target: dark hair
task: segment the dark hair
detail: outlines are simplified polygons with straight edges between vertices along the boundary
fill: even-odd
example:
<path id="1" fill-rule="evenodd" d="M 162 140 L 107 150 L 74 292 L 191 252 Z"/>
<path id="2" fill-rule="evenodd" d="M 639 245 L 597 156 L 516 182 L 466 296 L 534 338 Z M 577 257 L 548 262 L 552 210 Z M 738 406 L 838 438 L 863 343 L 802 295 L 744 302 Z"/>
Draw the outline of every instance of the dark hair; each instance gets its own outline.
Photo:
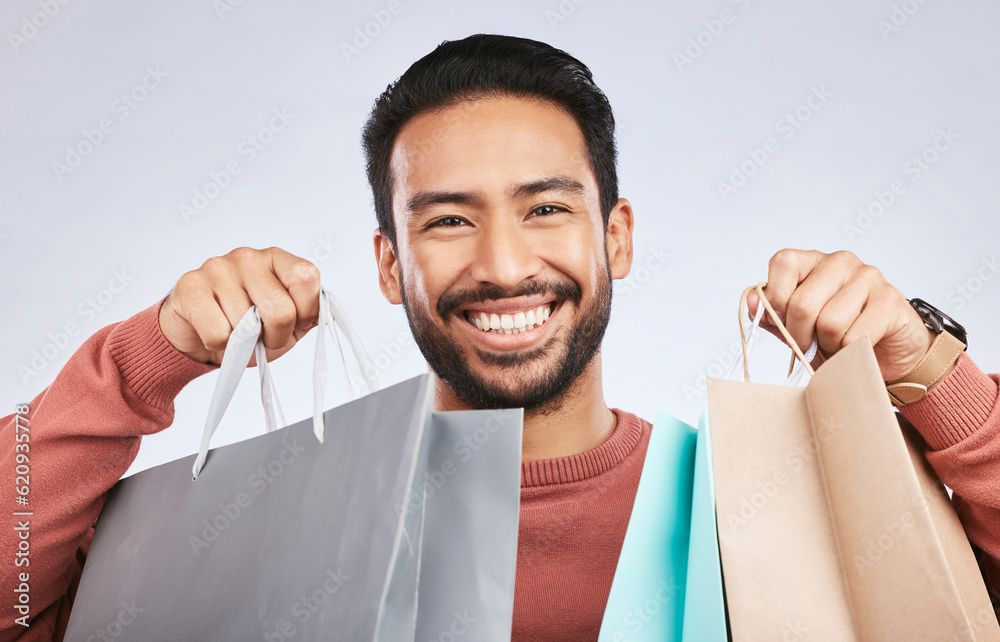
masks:
<path id="1" fill-rule="evenodd" d="M 542 42 L 511 36 L 476 34 L 457 41 L 444 41 L 430 53 L 417 61 L 376 100 L 362 133 L 367 172 L 379 227 L 395 247 L 396 239 L 392 208 L 393 179 L 390 168 L 392 150 L 399 132 L 408 121 L 422 112 L 452 105 L 460 101 L 495 96 L 533 97 L 551 101 L 573 116 L 582 132 L 600 195 L 600 205 L 605 227 L 618 196 L 614 118 L 607 97 L 593 82 L 592 74 L 586 65 L 567 53 Z"/>

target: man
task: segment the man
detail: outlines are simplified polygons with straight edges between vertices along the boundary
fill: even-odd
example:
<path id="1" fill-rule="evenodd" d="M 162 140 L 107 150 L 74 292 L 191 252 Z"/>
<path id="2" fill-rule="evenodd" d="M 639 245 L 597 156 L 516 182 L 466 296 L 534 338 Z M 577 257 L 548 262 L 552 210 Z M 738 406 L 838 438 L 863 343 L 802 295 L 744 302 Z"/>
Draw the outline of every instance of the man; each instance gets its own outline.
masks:
<path id="1" fill-rule="evenodd" d="M 613 114 L 584 64 L 543 43 L 517 38 L 479 35 L 442 45 L 409 68 L 377 101 L 362 136 L 378 222 L 373 241 L 382 292 L 390 303 L 403 305 L 411 328 L 434 376 L 436 410 L 514 406 L 525 407 L 521 510 L 513 638 L 517 640 L 596 640 L 652 427 L 629 412 L 608 408 L 603 399 L 600 345 L 610 312 L 611 280 L 627 276 L 632 259 L 634 214 L 628 201 L 617 194 Z M 269 360 L 288 352 L 318 321 L 319 274 L 314 265 L 279 249 L 239 248 L 183 275 L 168 296 L 130 319 L 103 329 L 85 342 L 48 389 L 31 402 L 33 433 L 32 627 L 19 630 L 23 640 L 61 637 L 85 554 L 106 493 L 134 459 L 141 437 L 171 424 L 173 398 L 187 382 L 219 365 L 230 333 L 251 303 L 259 307 Z M 770 262 L 766 293 L 801 347 L 815 335 L 828 354 L 867 335 L 873 343 L 884 380 L 932 388 L 925 398 L 906 397 L 903 412 L 925 434 L 936 470 L 955 491 L 964 525 L 990 574 L 1000 556 L 1000 500 L 996 488 L 1000 418 L 997 377 L 984 375 L 964 353 L 947 358 L 933 380 L 905 381 L 940 352 L 941 339 L 879 272 L 850 254 L 782 250 Z M 14 417 L 3 421 L 5 471 L 14 470 Z M 15 616 L 4 605 L 2 627 L 12 629 Z M 2 586 L 9 597 L 15 580 L 7 576 Z M 15 557 L 6 538 L 3 559 Z"/>

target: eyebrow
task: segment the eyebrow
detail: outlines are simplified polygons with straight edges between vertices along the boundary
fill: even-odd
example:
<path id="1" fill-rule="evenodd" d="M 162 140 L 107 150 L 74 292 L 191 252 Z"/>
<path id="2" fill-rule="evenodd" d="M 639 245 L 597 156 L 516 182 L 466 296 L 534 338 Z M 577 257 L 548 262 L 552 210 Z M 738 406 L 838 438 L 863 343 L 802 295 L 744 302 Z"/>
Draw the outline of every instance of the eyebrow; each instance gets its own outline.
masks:
<path id="1" fill-rule="evenodd" d="M 407 211 L 411 217 L 418 216 L 434 206 L 444 204 L 457 204 L 481 207 L 485 200 L 481 191 L 465 192 L 458 192 L 429 190 L 419 193 L 407 201 Z M 555 175 L 524 183 L 518 184 L 507 191 L 512 198 L 523 198 L 549 192 L 561 192 L 581 196 L 585 194 L 585 187 L 579 181 L 563 176 Z"/>
<path id="2" fill-rule="evenodd" d="M 562 192 L 582 196 L 586 192 L 584 187 L 579 181 L 562 176 L 550 176 L 538 180 L 520 184 L 509 191 L 510 195 L 515 198 L 521 198 L 548 192 Z"/>

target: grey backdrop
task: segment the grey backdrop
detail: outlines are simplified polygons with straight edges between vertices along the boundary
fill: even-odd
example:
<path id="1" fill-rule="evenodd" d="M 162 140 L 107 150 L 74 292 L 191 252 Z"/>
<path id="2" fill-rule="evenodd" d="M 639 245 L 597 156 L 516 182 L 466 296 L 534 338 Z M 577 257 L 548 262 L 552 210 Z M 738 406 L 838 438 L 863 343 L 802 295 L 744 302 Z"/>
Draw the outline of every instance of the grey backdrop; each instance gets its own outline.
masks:
<path id="1" fill-rule="evenodd" d="M 374 221 L 358 136 L 373 99 L 411 63 L 442 41 L 481 31 L 546 40 L 587 62 L 617 112 L 621 192 L 637 212 L 633 276 L 617 284 L 615 308 L 603 351 L 607 401 L 651 419 L 658 408 L 693 422 L 704 403 L 704 374 L 720 374 L 736 340 L 735 309 L 741 288 L 766 277 L 767 259 L 781 247 L 848 249 L 880 268 L 906 295 L 926 298 L 968 325 L 972 355 L 988 372 L 999 368 L 998 197 L 1000 5 L 988 0 L 909 0 L 641 2 L 561 0 L 478 3 L 436 0 L 381 0 L 347 3 L 184 0 L 169 3 L 37 0 L 4 0 L 0 16 L 0 262 L 2 305 L 0 415 L 41 392 L 86 337 L 155 303 L 183 273 L 238 246 L 278 246 L 314 261 L 354 317 L 387 385 L 425 369 L 400 310 L 380 296 L 370 242 Z M 214 382 L 212 373 L 191 383 L 178 398 L 175 426 L 144 441 L 133 471 L 194 452 Z M 275 378 L 288 416 L 298 420 L 309 414 L 312 338 L 276 363 Z M 216 438 L 220 445 L 263 431 L 255 372 L 249 372 Z M 765 342 L 757 369 L 764 380 L 780 380 L 786 356 L 776 341 Z M 334 377 L 329 403 L 346 399 Z"/>

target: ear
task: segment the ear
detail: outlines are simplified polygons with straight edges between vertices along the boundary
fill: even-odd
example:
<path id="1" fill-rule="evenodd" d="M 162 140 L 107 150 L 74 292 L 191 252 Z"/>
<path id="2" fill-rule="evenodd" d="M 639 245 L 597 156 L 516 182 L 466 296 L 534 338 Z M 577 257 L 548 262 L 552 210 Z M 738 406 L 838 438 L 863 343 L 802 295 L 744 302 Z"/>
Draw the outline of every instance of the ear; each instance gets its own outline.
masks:
<path id="1" fill-rule="evenodd" d="M 633 257 L 633 248 L 632 239 L 634 219 L 631 205 L 627 199 L 620 198 L 610 214 L 606 235 L 607 250 L 613 279 L 622 279 L 629 274 Z"/>
<path id="2" fill-rule="evenodd" d="M 374 250 L 379 274 L 379 283 L 381 291 L 388 302 L 398 305 L 402 303 L 401 293 L 399 285 L 399 264 L 391 243 L 379 227 L 373 233 Z"/>

